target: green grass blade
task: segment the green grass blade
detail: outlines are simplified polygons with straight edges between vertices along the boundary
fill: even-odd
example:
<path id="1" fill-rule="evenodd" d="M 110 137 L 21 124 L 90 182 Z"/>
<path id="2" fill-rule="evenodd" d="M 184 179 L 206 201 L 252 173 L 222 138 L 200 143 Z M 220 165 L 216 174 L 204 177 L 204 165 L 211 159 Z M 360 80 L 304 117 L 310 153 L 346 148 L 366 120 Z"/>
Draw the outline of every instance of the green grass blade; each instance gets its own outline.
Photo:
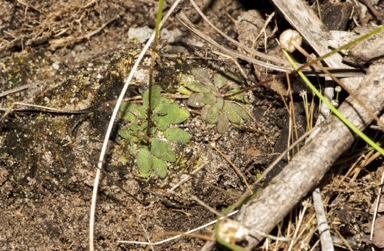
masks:
<path id="1" fill-rule="evenodd" d="M 310 88 L 319 98 L 322 102 L 324 102 L 337 117 L 347 126 L 355 133 L 366 142 L 366 143 L 379 152 L 384 156 L 384 149 L 383 149 L 356 127 L 339 112 L 312 84 L 308 79 L 301 71 L 297 71 L 300 76 Z M 295 63 L 289 55 L 284 49 L 283 52 L 293 67 L 297 70 L 298 68 Z"/>

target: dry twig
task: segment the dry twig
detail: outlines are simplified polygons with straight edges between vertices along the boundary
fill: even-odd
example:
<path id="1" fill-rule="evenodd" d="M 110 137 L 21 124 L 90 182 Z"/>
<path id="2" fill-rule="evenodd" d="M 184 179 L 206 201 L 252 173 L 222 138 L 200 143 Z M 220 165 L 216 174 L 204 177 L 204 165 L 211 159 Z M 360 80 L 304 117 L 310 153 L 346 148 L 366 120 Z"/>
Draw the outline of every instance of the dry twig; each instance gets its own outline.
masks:
<path id="1" fill-rule="evenodd" d="M 322 126 L 316 137 L 305 146 L 302 149 L 285 168 L 282 172 L 271 181 L 270 185 L 263 190 L 256 198 L 247 204 L 242 220 L 256 238 L 248 238 L 249 243 L 249 247 L 253 247 L 259 243 L 262 238 L 255 229 L 262 232 L 270 232 L 295 205 L 312 189 L 318 184 L 333 163 L 344 151 L 348 149 L 357 137 L 336 117 L 331 117 Z M 357 94 L 366 105 L 377 114 L 384 109 L 384 79 L 381 73 L 381 66 L 371 66 L 364 80 L 365 85 L 358 90 Z M 360 130 L 366 128 L 372 120 L 368 113 L 351 98 L 348 98 L 340 107 L 339 111 Z"/>

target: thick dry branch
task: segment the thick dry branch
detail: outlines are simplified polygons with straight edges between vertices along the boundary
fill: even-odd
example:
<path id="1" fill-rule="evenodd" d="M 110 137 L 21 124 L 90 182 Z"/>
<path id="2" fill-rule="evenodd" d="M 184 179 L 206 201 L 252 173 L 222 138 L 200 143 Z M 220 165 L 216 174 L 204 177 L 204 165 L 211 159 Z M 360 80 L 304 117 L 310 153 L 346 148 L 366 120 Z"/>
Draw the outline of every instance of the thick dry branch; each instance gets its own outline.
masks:
<path id="1" fill-rule="evenodd" d="M 258 196 L 243 207 L 244 214 L 241 220 L 245 226 L 249 228 L 251 234 L 257 238 L 248 237 L 249 247 L 253 247 L 259 243 L 262 238 L 258 233 L 269 233 L 291 210 L 295 205 L 317 185 L 331 166 L 340 156 L 345 151 L 351 146 L 356 137 L 338 118 L 331 116 L 320 128 L 315 138 L 308 142 L 303 148 L 284 169 L 281 173 L 272 180 L 269 186 L 264 189 Z M 371 66 L 368 72 L 356 94 L 375 114 L 382 112 L 384 105 L 384 76 L 382 66 Z M 350 96 L 340 107 L 339 111 L 352 123 L 361 130 L 367 127 L 373 120 L 366 111 L 356 103 Z"/>

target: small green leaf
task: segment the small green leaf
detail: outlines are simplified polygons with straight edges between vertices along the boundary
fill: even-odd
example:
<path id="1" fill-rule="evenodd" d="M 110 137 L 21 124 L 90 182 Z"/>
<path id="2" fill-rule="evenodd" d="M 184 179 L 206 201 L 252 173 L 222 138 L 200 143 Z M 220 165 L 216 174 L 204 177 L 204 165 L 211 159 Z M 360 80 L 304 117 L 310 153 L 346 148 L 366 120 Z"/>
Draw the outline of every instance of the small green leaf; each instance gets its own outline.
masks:
<path id="1" fill-rule="evenodd" d="M 252 121 L 252 119 L 251 115 L 247 112 L 244 106 L 238 103 L 233 103 L 233 104 L 235 107 L 236 111 L 241 118 L 247 123 L 250 123 L 248 122 Z"/>
<path id="2" fill-rule="evenodd" d="M 156 125 L 156 129 L 160 131 L 164 131 L 165 130 L 172 124 L 179 124 L 183 122 L 190 117 L 190 113 L 185 109 L 181 108 L 176 104 L 175 103 L 171 103 L 168 107 L 168 113 L 164 116 L 153 116 L 153 121 Z"/>
<path id="3" fill-rule="evenodd" d="M 142 119 L 146 118 L 147 112 L 146 108 L 143 106 L 138 106 L 137 110 L 138 114 L 138 118 Z"/>
<path id="4" fill-rule="evenodd" d="M 233 83 L 231 85 L 235 84 L 236 85 L 241 84 L 242 82 L 242 78 L 238 75 L 232 72 L 227 72 L 226 71 L 225 76 L 228 80 L 229 81 Z"/>
<path id="5" fill-rule="evenodd" d="M 189 98 L 187 104 L 192 107 L 196 108 L 200 108 L 204 106 L 207 103 L 204 103 L 204 93 L 192 93 Z"/>
<path id="6" fill-rule="evenodd" d="M 219 73 L 216 73 L 214 76 L 214 85 L 218 88 L 220 88 L 226 85 L 229 80 L 223 75 Z"/>
<path id="7" fill-rule="evenodd" d="M 218 119 L 217 125 L 217 129 L 220 134 L 221 134 L 227 131 L 229 127 L 230 123 L 230 122 L 227 117 L 227 114 L 225 112 L 221 112 Z"/>
<path id="8" fill-rule="evenodd" d="M 245 103 L 249 103 L 249 101 L 246 96 L 242 93 L 239 94 L 231 97 L 229 98 L 232 100 L 234 100 L 239 101 Z M 229 90 L 231 91 L 226 92 L 225 96 L 226 95 L 230 95 L 240 91 L 241 90 L 240 87 L 236 87 L 236 88 Z"/>
<path id="9" fill-rule="evenodd" d="M 219 73 L 215 74 L 214 79 L 214 83 L 216 87 L 220 88 L 224 86 L 227 86 L 232 89 L 238 87 L 238 83 L 242 83 L 242 79 L 238 75 L 231 72 L 226 72 L 225 74 Z"/>
<path id="10" fill-rule="evenodd" d="M 139 170 L 140 174 L 144 177 L 148 177 L 150 174 L 152 166 L 153 161 L 152 154 L 146 149 L 141 149 L 138 154 L 137 157 L 137 163 Z"/>
<path id="11" fill-rule="evenodd" d="M 238 114 L 238 110 L 236 105 L 231 103 L 232 102 L 226 101 L 224 103 L 223 110 L 222 110 L 227 116 L 229 121 L 230 121 L 235 124 L 241 124 L 242 120 L 242 117 Z"/>
<path id="12" fill-rule="evenodd" d="M 181 108 L 176 104 L 175 105 L 174 103 L 170 105 L 168 114 L 172 119 L 172 124 L 179 124 L 183 122 L 189 118 L 190 117 L 190 113 L 185 109 Z"/>
<path id="13" fill-rule="evenodd" d="M 153 160 L 153 169 L 158 176 L 163 179 L 164 178 L 166 177 L 167 173 L 168 167 L 165 161 L 156 157 L 154 157 Z"/>
<path id="14" fill-rule="evenodd" d="M 214 124 L 216 123 L 218 119 L 219 111 L 217 104 L 213 104 L 215 105 L 208 105 L 204 106 L 202 110 L 201 111 L 201 115 L 204 121 L 209 124 Z"/>
<path id="15" fill-rule="evenodd" d="M 222 110 L 224 105 L 224 99 L 222 98 L 217 98 L 217 106 L 219 110 Z"/>
<path id="16" fill-rule="evenodd" d="M 127 109 L 130 104 L 131 106 L 131 103 L 127 102 L 122 102 L 120 108 L 119 112 L 119 116 L 117 117 L 121 118 L 124 113 Z"/>
<path id="17" fill-rule="evenodd" d="M 152 109 L 156 108 L 160 101 L 161 95 L 160 96 L 161 90 L 161 89 L 158 85 L 154 85 L 153 87 L 152 85 L 151 99 L 151 103 Z M 147 110 L 149 103 L 148 97 L 149 99 L 149 90 L 148 90 L 144 93 L 143 100 L 143 105 Z"/>
<path id="18" fill-rule="evenodd" d="M 139 124 L 132 124 L 127 127 L 127 131 L 128 129 L 132 134 L 136 134 L 140 132 L 143 132 L 147 127 L 147 122 Z"/>
<path id="19" fill-rule="evenodd" d="M 193 76 L 193 77 L 201 83 L 205 84 L 206 85 L 213 85 L 210 79 L 210 73 L 208 69 L 204 68 L 193 68 L 192 70 L 191 68 L 191 72 Z"/>
<path id="20" fill-rule="evenodd" d="M 211 105 L 217 102 L 217 97 L 213 94 L 209 92 L 203 93 L 204 97 L 203 98 L 203 103 L 208 104 L 206 105 Z"/>
<path id="21" fill-rule="evenodd" d="M 189 96 L 193 93 L 192 92 L 183 86 L 182 86 L 178 88 L 177 91 L 182 94 Z M 180 84 L 182 84 L 181 82 Z"/>
<path id="22" fill-rule="evenodd" d="M 132 137 L 130 131 L 126 129 L 121 129 L 123 130 L 119 130 L 118 133 L 122 138 L 127 139 L 131 139 Z"/>
<path id="23" fill-rule="evenodd" d="M 126 129 L 121 129 L 123 130 L 119 130 L 118 133 L 124 140 L 129 142 L 130 145 L 134 145 L 138 140 L 138 139 L 134 134 L 133 135 L 131 131 Z"/>
<path id="24" fill-rule="evenodd" d="M 155 138 L 153 139 L 151 139 L 151 151 L 153 155 L 163 160 L 171 162 L 175 162 L 176 160 L 176 155 L 172 148 L 172 146 L 170 142 L 162 141 Z"/>
<path id="25" fill-rule="evenodd" d="M 155 127 L 151 127 L 150 130 L 150 135 L 153 135 L 159 130 Z"/>
<path id="26" fill-rule="evenodd" d="M 122 106 L 120 110 L 122 114 L 120 114 L 120 118 L 126 121 L 133 122 L 133 121 L 137 121 L 140 119 L 142 119 L 145 112 L 145 108 L 144 110 L 142 106 L 137 106 L 136 104 L 128 103 L 125 102 L 124 106 Z"/>
<path id="27" fill-rule="evenodd" d="M 190 90 L 196 92 L 204 92 L 208 91 L 206 85 L 194 79 L 194 77 L 190 75 L 183 75 L 180 83 L 178 83 L 184 86 Z"/>
<path id="28" fill-rule="evenodd" d="M 122 119 L 126 121 L 133 122 L 137 118 L 135 114 L 131 111 L 126 111 L 124 115 L 123 114 Z"/>
<path id="29" fill-rule="evenodd" d="M 210 92 L 212 94 L 216 96 L 220 96 L 219 92 L 218 91 L 214 85 L 208 85 L 206 86 L 207 90 L 206 92 Z"/>
<path id="30" fill-rule="evenodd" d="M 172 123 L 172 118 L 170 116 L 166 115 L 167 116 L 160 116 L 156 118 L 158 119 L 153 119 L 153 121 L 156 125 L 156 129 L 160 131 L 163 131 L 167 129 Z"/>
<path id="31" fill-rule="evenodd" d="M 169 107 L 172 103 L 173 102 L 169 99 L 165 98 L 160 98 L 160 99 L 156 107 L 154 107 L 153 113 L 156 114 L 163 116 L 167 114 L 168 112 Z"/>
<path id="32" fill-rule="evenodd" d="M 175 142 L 188 143 L 190 139 L 190 135 L 185 131 L 179 128 L 168 128 L 164 133 L 165 137 L 169 140 L 173 142 Z"/>

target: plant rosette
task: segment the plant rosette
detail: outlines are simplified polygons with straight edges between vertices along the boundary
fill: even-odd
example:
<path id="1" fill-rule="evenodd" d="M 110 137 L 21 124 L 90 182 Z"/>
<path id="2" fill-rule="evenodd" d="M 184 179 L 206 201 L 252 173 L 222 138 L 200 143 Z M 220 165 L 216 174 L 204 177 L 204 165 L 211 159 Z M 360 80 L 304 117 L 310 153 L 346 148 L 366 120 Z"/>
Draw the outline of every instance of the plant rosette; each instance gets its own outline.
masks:
<path id="1" fill-rule="evenodd" d="M 151 120 L 150 137 L 146 135 L 148 126 L 147 115 L 147 111 L 149 108 L 149 90 L 144 93 L 142 105 L 124 102 L 121 107 L 119 117 L 127 123 L 118 132 L 123 139 L 128 141 L 131 153 L 137 156 L 137 163 L 140 175 L 143 177 L 149 177 L 153 171 L 161 178 L 166 178 L 169 163 L 175 162 L 177 158 L 175 150 L 175 146 L 181 143 L 185 144 L 189 142 L 190 136 L 187 132 L 174 126 L 183 122 L 189 118 L 190 114 L 187 110 L 182 108 L 172 100 L 165 98 L 160 95 L 161 91 L 160 87 L 156 85 L 152 87 L 151 98 L 151 108 L 152 106 Z"/>
<path id="2" fill-rule="evenodd" d="M 250 114 L 246 111 L 244 104 L 249 102 L 243 93 L 233 96 L 228 99 L 224 99 L 224 97 L 240 91 L 240 86 L 235 82 L 240 82 L 239 77 L 231 73 L 222 74 L 222 73 L 211 74 L 210 70 L 203 68 L 193 68 L 191 71 L 191 75 L 182 75 L 180 84 L 192 92 L 189 92 L 188 106 L 195 108 L 201 108 L 201 117 L 211 127 L 217 126 L 218 133 L 223 133 L 228 130 L 230 124 L 237 126 L 248 124 L 253 119 Z"/>

